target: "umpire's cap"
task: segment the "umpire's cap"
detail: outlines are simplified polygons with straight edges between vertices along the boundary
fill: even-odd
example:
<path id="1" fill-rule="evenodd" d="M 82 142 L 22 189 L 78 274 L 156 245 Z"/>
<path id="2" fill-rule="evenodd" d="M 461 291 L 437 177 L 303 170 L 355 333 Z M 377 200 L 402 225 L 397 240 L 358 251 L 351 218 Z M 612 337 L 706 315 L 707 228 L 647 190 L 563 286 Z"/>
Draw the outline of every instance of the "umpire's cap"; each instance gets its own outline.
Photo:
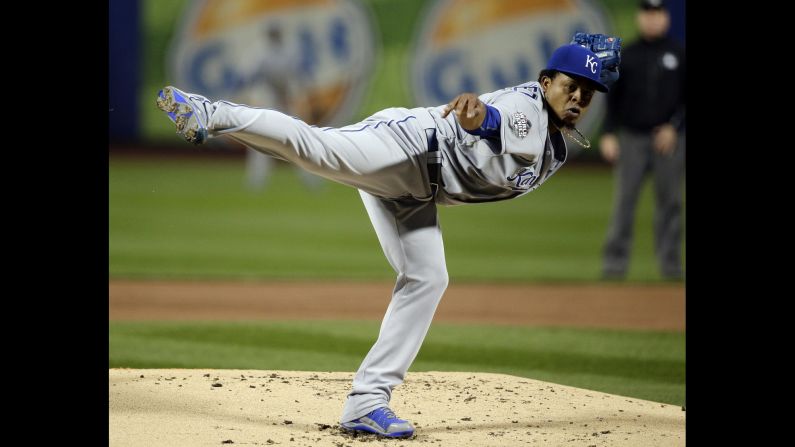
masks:
<path id="1" fill-rule="evenodd" d="M 590 50 L 577 44 L 569 44 L 558 48 L 553 53 L 548 62 L 546 69 L 559 71 L 572 76 L 586 79 L 592 82 L 595 89 L 601 92 L 608 92 L 609 88 L 600 81 L 602 64 L 599 58 Z"/>
<path id="2" fill-rule="evenodd" d="M 640 9 L 645 10 L 661 10 L 666 9 L 665 0 L 642 0 L 639 5 Z"/>

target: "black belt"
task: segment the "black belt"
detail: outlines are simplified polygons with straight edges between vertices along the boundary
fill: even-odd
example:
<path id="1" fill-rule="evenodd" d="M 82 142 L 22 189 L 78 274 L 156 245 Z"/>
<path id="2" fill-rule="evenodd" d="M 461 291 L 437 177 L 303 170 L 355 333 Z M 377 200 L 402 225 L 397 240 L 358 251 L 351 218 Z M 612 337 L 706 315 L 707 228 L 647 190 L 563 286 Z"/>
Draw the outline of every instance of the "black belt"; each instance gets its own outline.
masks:
<path id="1" fill-rule="evenodd" d="M 438 148 L 438 142 L 435 129 L 425 129 L 428 146 L 427 168 L 428 172 L 429 180 L 433 196 L 435 196 L 438 190 L 440 185 L 443 185 L 441 177 L 442 155 Z"/>

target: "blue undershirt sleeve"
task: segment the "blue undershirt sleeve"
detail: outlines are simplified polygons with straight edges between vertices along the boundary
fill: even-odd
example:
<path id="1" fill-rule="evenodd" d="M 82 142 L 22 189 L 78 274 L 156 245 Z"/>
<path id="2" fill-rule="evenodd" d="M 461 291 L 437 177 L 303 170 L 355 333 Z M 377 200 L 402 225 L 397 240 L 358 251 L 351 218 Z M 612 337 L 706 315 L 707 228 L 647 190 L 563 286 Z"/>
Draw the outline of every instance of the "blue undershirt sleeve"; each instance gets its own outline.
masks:
<path id="1" fill-rule="evenodd" d="M 470 130 L 464 129 L 467 133 L 489 139 L 500 140 L 500 133 L 501 117 L 499 111 L 495 108 L 489 105 L 485 105 L 486 109 L 486 116 L 483 122 L 479 128 L 474 130 Z"/>

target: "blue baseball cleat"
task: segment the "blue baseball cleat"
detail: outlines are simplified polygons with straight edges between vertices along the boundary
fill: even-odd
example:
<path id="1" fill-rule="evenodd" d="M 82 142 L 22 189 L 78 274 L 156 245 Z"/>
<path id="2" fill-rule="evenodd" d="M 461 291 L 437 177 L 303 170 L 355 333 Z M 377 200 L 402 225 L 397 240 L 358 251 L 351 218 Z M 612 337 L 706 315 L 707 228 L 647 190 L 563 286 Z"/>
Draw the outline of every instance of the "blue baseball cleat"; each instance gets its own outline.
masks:
<path id="1" fill-rule="evenodd" d="M 184 92 L 172 86 L 167 86 L 159 92 L 156 102 L 157 106 L 168 115 L 169 119 L 176 124 L 178 134 L 190 142 L 198 145 L 206 141 L 208 134 L 207 125 L 209 120 L 209 116 L 213 109 L 212 102 L 203 96 Z"/>
<path id="2" fill-rule="evenodd" d="M 414 432 L 414 427 L 407 420 L 398 419 L 392 410 L 387 407 L 381 407 L 358 419 L 340 424 L 343 430 L 356 431 L 371 433 L 390 438 L 399 438 L 410 437 Z"/>

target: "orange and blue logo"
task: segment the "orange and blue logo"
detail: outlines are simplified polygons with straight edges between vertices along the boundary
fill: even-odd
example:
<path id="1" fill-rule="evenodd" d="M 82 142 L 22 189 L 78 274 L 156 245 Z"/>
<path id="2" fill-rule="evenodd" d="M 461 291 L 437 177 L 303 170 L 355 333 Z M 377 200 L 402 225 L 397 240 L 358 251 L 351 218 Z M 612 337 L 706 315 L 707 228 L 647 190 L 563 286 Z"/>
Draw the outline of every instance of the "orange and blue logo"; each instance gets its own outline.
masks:
<path id="1" fill-rule="evenodd" d="M 412 88 L 416 105 L 433 106 L 446 103 L 462 92 L 485 93 L 535 80 L 556 48 L 569 43 L 576 32 L 612 34 L 605 13 L 594 2 L 578 0 L 441 0 L 433 5 L 426 16 L 414 45 L 411 69 Z M 586 132 L 593 130 L 604 114 L 604 100 L 596 95 L 590 109 L 578 126 Z"/>
<path id="2" fill-rule="evenodd" d="M 372 75 L 376 40 L 370 13 L 356 0 L 206 0 L 190 3 L 182 19 L 182 23 L 172 43 L 168 61 L 172 83 L 187 91 L 192 91 L 214 99 L 225 99 L 254 106 L 273 108 L 303 119 L 313 124 L 340 125 L 348 121 L 357 109 Z"/>

